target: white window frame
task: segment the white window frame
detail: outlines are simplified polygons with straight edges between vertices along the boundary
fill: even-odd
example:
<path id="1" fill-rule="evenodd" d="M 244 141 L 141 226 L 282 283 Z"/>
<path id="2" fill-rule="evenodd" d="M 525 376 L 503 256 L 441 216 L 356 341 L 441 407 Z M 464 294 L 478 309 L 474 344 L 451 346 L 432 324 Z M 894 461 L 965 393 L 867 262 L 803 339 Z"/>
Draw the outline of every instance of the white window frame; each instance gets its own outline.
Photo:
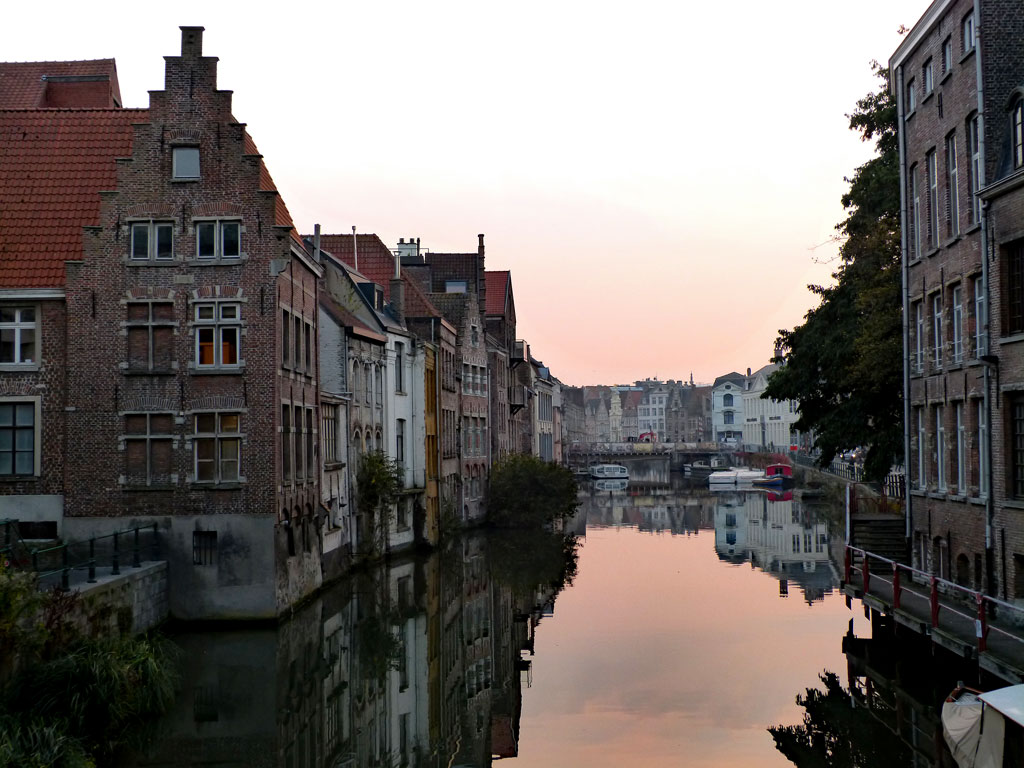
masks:
<path id="1" fill-rule="evenodd" d="M 942 363 L 943 331 L 942 327 L 943 317 L 942 296 L 941 292 L 932 295 L 933 335 L 933 362 L 936 368 L 942 368 Z"/>
<path id="2" fill-rule="evenodd" d="M 922 74 L 924 93 L 926 96 L 932 93 L 934 89 L 933 62 L 930 57 L 924 64 L 922 68 Z"/>
<path id="3" fill-rule="evenodd" d="M 921 258 L 921 244 L 920 193 L 920 186 L 918 180 L 919 167 L 915 164 L 911 169 L 911 196 L 912 204 L 911 227 L 910 237 L 912 241 L 909 249 L 912 259 L 916 260 Z"/>
<path id="4" fill-rule="evenodd" d="M 0 361 L 0 370 L 27 370 L 38 369 L 39 365 L 41 338 L 40 306 L 32 304 L 30 305 L 3 305 L 0 309 L 5 312 L 13 312 L 13 320 L 6 320 L 0 319 L 0 331 L 13 332 L 12 358 L 8 361 Z M 33 342 L 33 359 L 22 360 L 22 332 L 32 330 Z M 27 321 L 23 319 L 24 311 L 30 311 L 34 319 Z"/>
<path id="5" fill-rule="evenodd" d="M 987 444 L 988 436 L 987 422 L 984 399 L 978 399 L 977 404 L 978 446 L 978 486 L 979 496 L 988 496 Z"/>
<path id="6" fill-rule="evenodd" d="M 958 363 L 962 362 L 963 356 L 963 348 L 962 329 L 963 317 L 962 294 L 961 286 L 957 285 L 952 288 L 951 294 L 952 310 L 952 354 L 954 363 Z"/>
<path id="7" fill-rule="evenodd" d="M 1012 152 L 1013 166 L 1016 170 L 1024 166 L 1024 97 L 1016 101 L 1011 109 L 1011 144 Z"/>
<path id="8" fill-rule="evenodd" d="M 963 406 L 963 402 L 957 402 L 954 406 L 955 411 L 956 431 L 956 456 L 957 478 L 957 494 L 962 495 L 967 495 L 966 450 L 967 441 L 966 436 L 966 426 L 964 421 Z"/>
<path id="9" fill-rule="evenodd" d="M 204 300 L 193 301 L 193 324 L 194 353 L 193 366 L 198 370 L 237 370 L 244 366 L 242 355 L 242 337 L 241 302 L 234 300 Z M 214 356 L 212 363 L 200 363 L 200 339 L 202 332 L 212 329 Z M 236 363 L 225 363 L 222 358 L 223 353 L 224 335 L 229 329 L 236 334 Z M 202 317 L 202 310 L 212 308 L 211 317 Z M 227 316 L 225 310 L 234 309 L 234 317 Z"/>
<path id="10" fill-rule="evenodd" d="M 926 459 L 927 453 L 927 436 L 924 417 L 925 415 L 923 407 L 917 407 L 917 442 L 918 486 L 919 490 L 925 490 L 927 487 L 927 463 Z"/>
<path id="11" fill-rule="evenodd" d="M 977 224 L 980 220 L 981 201 L 978 192 L 980 188 L 981 168 L 981 163 L 979 133 L 979 118 L 976 113 L 968 122 L 968 151 L 970 158 L 969 190 L 971 198 L 971 224 Z"/>
<path id="12" fill-rule="evenodd" d="M 963 55 L 975 49 L 976 43 L 976 35 L 974 14 L 972 10 L 963 18 L 961 26 Z"/>
<path id="13" fill-rule="evenodd" d="M 960 213 L 959 202 L 958 175 L 958 168 L 955 133 L 951 133 L 946 140 L 947 186 L 947 192 L 949 204 L 950 220 L 949 232 L 951 237 L 957 237 L 960 233 L 960 226 L 959 217 Z"/>
<path id="14" fill-rule="evenodd" d="M 133 263 L 142 263 L 151 261 L 164 262 L 174 262 L 175 251 L 174 222 L 165 220 L 134 220 L 129 223 L 129 261 Z M 160 232 L 166 232 L 170 237 L 170 255 L 161 256 L 158 249 L 159 238 Z M 146 232 L 146 256 L 136 255 L 136 240 L 142 230 Z"/>
<path id="15" fill-rule="evenodd" d="M 939 242 L 938 205 L 937 152 L 933 149 L 926 154 L 926 162 L 929 205 L 928 215 L 929 219 L 929 246 L 937 249 Z"/>
<path id="16" fill-rule="evenodd" d="M 246 479 L 242 473 L 242 447 L 245 436 L 242 426 L 243 413 L 239 411 L 196 411 L 191 414 L 193 431 L 191 437 L 193 460 L 193 471 L 192 482 L 204 485 L 218 485 L 243 483 Z M 212 462 L 214 470 L 214 479 L 199 480 L 199 447 L 202 441 L 213 440 L 214 454 L 212 459 L 203 459 L 204 462 Z M 200 431 L 199 418 L 212 415 L 214 422 L 214 431 Z M 224 417 L 235 417 L 237 421 L 237 430 L 227 431 L 223 426 Z M 224 447 L 231 442 L 236 445 L 236 454 L 234 458 L 224 457 Z M 235 462 L 237 466 L 234 477 L 225 477 L 224 466 L 230 462 Z"/>
<path id="17" fill-rule="evenodd" d="M 178 180 L 194 180 L 201 178 L 201 172 L 200 151 L 198 146 L 177 146 L 172 148 L 172 178 Z M 184 162 L 186 156 L 185 152 L 190 160 L 194 158 L 195 174 L 187 173 L 187 168 L 181 167 L 193 164 Z"/>
<path id="18" fill-rule="evenodd" d="M 914 113 L 916 109 L 916 85 L 915 81 L 912 77 L 907 83 L 906 88 L 906 97 L 907 101 L 906 112 L 908 116 Z"/>
<path id="19" fill-rule="evenodd" d="M 935 406 L 935 413 L 936 445 L 937 490 L 944 493 L 947 489 L 946 472 L 945 435 L 943 406 Z"/>
<path id="20" fill-rule="evenodd" d="M 11 479 L 24 478 L 38 478 L 41 474 L 41 458 L 42 434 L 41 411 L 41 398 L 36 396 L 14 396 L 10 397 L 0 397 L 0 405 L 12 405 L 12 424 L 0 426 L 0 430 L 11 430 L 11 446 L 9 450 L 12 464 L 10 473 L 0 475 L 0 477 Z M 31 473 L 15 473 L 18 450 L 17 446 L 18 412 L 17 405 L 28 404 L 32 406 L 32 447 L 33 457 Z M 28 450 L 22 447 L 22 452 Z"/>
<path id="21" fill-rule="evenodd" d="M 985 325 L 987 321 L 987 305 L 982 277 L 978 276 L 974 281 L 975 299 L 975 356 L 977 360 L 986 353 L 987 341 L 987 336 L 985 332 Z"/>
<path id="22" fill-rule="evenodd" d="M 948 36 L 944 41 L 942 47 L 942 70 L 943 76 L 952 70 L 953 61 L 952 52 L 952 43 L 951 36 Z"/>
<path id="23" fill-rule="evenodd" d="M 244 253 L 241 241 L 245 231 L 240 218 L 222 219 L 194 219 L 193 224 L 195 239 L 195 258 L 202 262 L 226 261 L 235 262 L 243 257 Z M 201 233 L 202 229 L 211 225 L 214 229 L 214 254 L 201 255 Z M 225 255 L 224 249 L 225 232 L 232 227 L 237 228 L 237 253 Z"/>
<path id="24" fill-rule="evenodd" d="M 924 347 L 925 335 L 925 325 L 923 315 L 923 301 L 918 301 L 915 305 L 915 333 L 914 370 L 918 373 L 922 373 L 924 369 L 924 362 L 925 352 Z"/>

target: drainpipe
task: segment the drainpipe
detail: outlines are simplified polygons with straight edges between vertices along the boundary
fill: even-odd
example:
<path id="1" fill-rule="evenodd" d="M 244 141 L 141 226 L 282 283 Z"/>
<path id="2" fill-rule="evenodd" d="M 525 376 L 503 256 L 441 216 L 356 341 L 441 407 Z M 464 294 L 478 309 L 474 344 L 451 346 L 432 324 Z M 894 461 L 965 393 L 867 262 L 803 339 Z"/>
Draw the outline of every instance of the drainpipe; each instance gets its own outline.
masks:
<path id="1" fill-rule="evenodd" d="M 986 580 L 986 592 L 990 595 L 996 595 L 993 531 L 994 515 L 994 496 L 992 454 L 993 430 L 991 392 L 991 365 L 987 363 L 983 366 L 984 376 L 983 406 L 986 422 L 986 443 L 979 447 L 985 451 L 987 480 L 985 538 Z M 974 0 L 975 38 L 975 51 L 978 135 L 980 163 L 979 169 L 978 190 L 986 186 L 986 170 L 984 94 L 980 24 L 980 0 Z M 991 360 L 990 323 L 989 257 L 987 205 L 983 204 L 980 217 L 981 231 L 982 292 L 985 299 L 985 319 L 983 328 L 985 343 L 985 357 Z M 998 366 L 998 357 L 994 362 Z"/>
<path id="2" fill-rule="evenodd" d="M 909 320 L 909 278 L 907 228 L 907 221 L 906 140 L 904 117 L 904 71 L 901 65 L 895 73 L 896 81 L 896 94 L 899 143 L 899 168 L 901 195 L 900 217 L 901 221 L 901 287 L 903 304 L 902 321 L 903 352 L 902 359 L 903 364 L 904 472 L 906 477 L 911 466 L 910 411 L 910 370 L 907 354 L 910 347 Z M 911 554 L 912 526 L 912 499 L 909 482 L 905 482 L 905 550 Z"/>

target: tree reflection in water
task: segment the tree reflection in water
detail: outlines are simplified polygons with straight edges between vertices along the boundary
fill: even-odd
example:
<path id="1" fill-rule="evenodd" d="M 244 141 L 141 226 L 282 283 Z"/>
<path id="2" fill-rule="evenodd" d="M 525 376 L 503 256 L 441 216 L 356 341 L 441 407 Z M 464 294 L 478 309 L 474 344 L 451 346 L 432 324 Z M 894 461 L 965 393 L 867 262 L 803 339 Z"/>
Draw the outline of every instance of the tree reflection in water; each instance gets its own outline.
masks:
<path id="1" fill-rule="evenodd" d="M 911 764 L 911 752 L 905 744 L 865 708 L 851 705 L 851 695 L 842 686 L 838 675 L 826 670 L 819 677 L 823 688 L 807 688 L 805 695 L 797 695 L 797 704 L 805 709 L 802 724 L 794 726 L 778 726 L 769 728 L 777 749 L 799 768 L 904 768 Z"/>
<path id="2" fill-rule="evenodd" d="M 517 755 L 523 684 L 528 686 L 535 633 L 542 617 L 551 611 L 556 596 L 576 575 L 578 542 L 574 536 L 520 530 L 475 533 L 454 539 L 428 557 L 397 558 L 337 584 L 276 628 L 179 633 L 174 639 L 184 648 L 183 688 L 145 753 L 130 761 L 135 766 L 186 766 L 201 762 L 227 766 L 322 767 L 331 766 L 485 766 L 495 758 Z"/>

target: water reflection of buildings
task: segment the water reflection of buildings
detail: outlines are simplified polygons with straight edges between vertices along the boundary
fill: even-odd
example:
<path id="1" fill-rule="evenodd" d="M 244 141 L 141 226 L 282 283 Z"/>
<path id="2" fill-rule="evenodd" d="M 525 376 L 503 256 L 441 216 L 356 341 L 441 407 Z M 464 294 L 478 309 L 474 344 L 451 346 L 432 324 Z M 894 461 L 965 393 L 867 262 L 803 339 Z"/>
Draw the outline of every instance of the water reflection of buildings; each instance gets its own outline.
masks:
<path id="1" fill-rule="evenodd" d="M 694 488 L 683 491 L 671 488 L 636 485 L 632 479 L 624 490 L 605 491 L 594 484 L 587 484 L 582 488 L 580 496 L 580 519 L 590 526 L 628 526 L 651 532 L 668 532 L 674 534 L 693 534 L 702 529 L 709 530 L 713 528 L 714 498 L 706 488 Z"/>
<path id="2" fill-rule="evenodd" d="M 721 559 L 737 563 L 748 562 L 779 579 L 780 595 L 787 596 L 791 582 L 796 584 L 809 604 L 822 600 L 840 583 L 829 558 L 829 536 L 827 523 L 801 503 L 794 501 L 791 493 L 738 492 L 716 492 L 714 511 L 715 549 Z"/>
<path id="3" fill-rule="evenodd" d="M 541 618 L 553 610 L 560 564 L 531 577 L 530 564 L 520 569 L 518 551 L 495 552 L 481 535 L 457 542 L 457 551 L 421 559 L 394 562 L 336 586 L 275 629 L 186 634 L 177 638 L 186 651 L 182 690 L 171 712 L 163 720 L 150 752 L 136 761 L 137 766 L 328 766 L 485 766 L 495 758 L 517 756 L 522 684 L 528 684 L 534 636 Z M 548 552 L 560 554 L 561 545 L 553 545 Z"/>

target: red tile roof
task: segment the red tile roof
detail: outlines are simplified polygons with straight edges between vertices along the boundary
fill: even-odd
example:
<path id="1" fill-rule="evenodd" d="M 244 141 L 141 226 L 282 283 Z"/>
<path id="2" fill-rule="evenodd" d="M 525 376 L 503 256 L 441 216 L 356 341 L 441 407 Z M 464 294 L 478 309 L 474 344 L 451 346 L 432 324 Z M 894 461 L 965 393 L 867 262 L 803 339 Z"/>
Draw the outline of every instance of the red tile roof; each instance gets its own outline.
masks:
<path id="1" fill-rule="evenodd" d="M 115 158 L 131 156 L 132 123 L 146 122 L 147 110 L 20 110 L 0 111 L 0 287 L 9 288 L 63 287 L 65 280 L 64 261 L 82 259 L 82 227 L 99 224 L 100 198 L 97 192 L 116 188 Z"/>
<path id="2" fill-rule="evenodd" d="M 354 269 L 355 256 L 358 255 L 358 273 L 382 287 L 387 300 L 391 301 L 390 282 L 394 274 L 395 256 L 385 243 L 375 234 L 337 234 L 321 235 L 320 247 Z M 402 277 L 405 288 L 405 314 L 409 317 L 441 317 L 441 313 L 433 305 L 416 281 L 403 273 Z M 355 253 L 354 244 L 358 246 L 358 254 Z M 312 239 L 312 235 L 305 235 L 306 239 Z"/>
<path id="3" fill-rule="evenodd" d="M 486 315 L 504 315 L 507 308 L 507 296 L 510 279 L 510 270 L 485 271 L 486 308 L 485 309 Z"/>
<path id="4" fill-rule="evenodd" d="M 260 167 L 260 191 L 276 191 L 277 189 L 257 147 L 247 130 L 244 134 L 243 146 L 245 154 L 261 156 Z M 278 194 L 275 199 L 275 225 L 292 228 L 291 234 L 294 241 L 304 248 L 301 238 L 295 227 L 292 219 L 282 196 Z"/>
<path id="5" fill-rule="evenodd" d="M 32 109 L 52 107 L 67 107 L 96 109 L 119 107 L 121 102 L 115 62 L 112 58 L 98 60 L 43 62 L 0 62 L 0 109 Z"/>

